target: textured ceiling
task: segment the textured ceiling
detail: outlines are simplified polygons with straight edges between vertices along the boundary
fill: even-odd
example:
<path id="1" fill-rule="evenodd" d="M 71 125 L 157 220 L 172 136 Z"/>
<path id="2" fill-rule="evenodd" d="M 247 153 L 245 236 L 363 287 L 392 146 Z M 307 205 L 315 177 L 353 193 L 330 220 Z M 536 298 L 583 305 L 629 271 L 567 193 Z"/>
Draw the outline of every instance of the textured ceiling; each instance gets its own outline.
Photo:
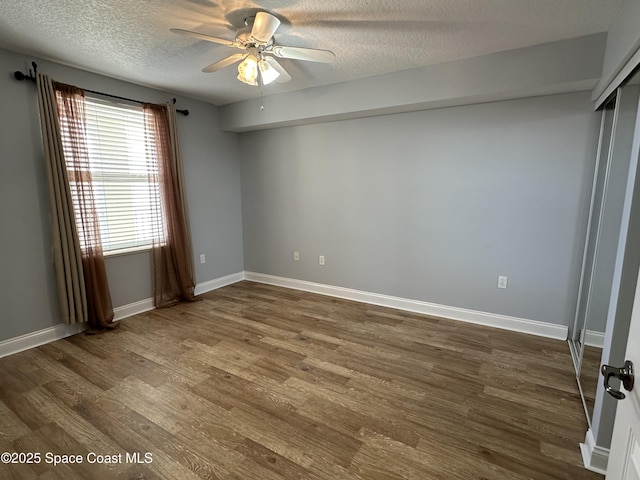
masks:
<path id="1" fill-rule="evenodd" d="M 394 2 L 387 0 L 262 0 L 258 1 L 160 0 L 32 0 L 3 0 L 0 4 L 0 46 L 9 49 L 118 78 L 205 100 L 219 105 L 259 96 L 260 90 L 237 81 L 235 67 L 208 74 L 200 72 L 203 67 L 239 51 L 232 48 L 169 33 L 172 27 L 192 30 L 233 40 L 244 19 L 259 10 L 270 11 L 283 22 L 275 35 L 277 44 L 332 50 L 337 60 L 330 65 L 282 59 L 281 63 L 293 78 L 289 83 L 267 85 L 263 93 L 268 95 L 403 70 L 605 31 L 619 11 L 622 0 L 402 0 Z"/>

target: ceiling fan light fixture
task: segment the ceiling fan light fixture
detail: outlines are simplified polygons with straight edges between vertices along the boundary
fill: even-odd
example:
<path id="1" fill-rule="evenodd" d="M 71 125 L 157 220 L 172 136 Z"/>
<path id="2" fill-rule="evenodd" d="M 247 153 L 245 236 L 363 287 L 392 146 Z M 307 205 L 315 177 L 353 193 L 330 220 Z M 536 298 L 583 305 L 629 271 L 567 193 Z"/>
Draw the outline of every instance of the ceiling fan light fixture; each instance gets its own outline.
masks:
<path id="1" fill-rule="evenodd" d="M 249 55 L 239 64 L 238 69 L 238 74 L 237 79 L 248 85 L 257 86 L 258 68 L 257 62 L 257 58 L 253 55 Z"/>
<path id="2" fill-rule="evenodd" d="M 264 85 L 268 85 L 277 79 L 281 74 L 274 68 L 263 58 L 258 62 L 258 66 L 262 78 L 262 82 Z"/>
<path id="3" fill-rule="evenodd" d="M 193 31 L 176 28 L 169 29 L 174 33 L 228 46 L 242 50 L 242 53 L 236 53 L 228 56 L 202 69 L 203 73 L 213 73 L 240 62 L 237 68 L 237 79 L 246 84 L 254 86 L 270 84 L 275 81 L 279 83 L 285 83 L 291 80 L 291 76 L 275 58 L 280 58 L 325 63 L 330 63 L 335 60 L 335 55 L 332 51 L 299 47 L 276 45 L 274 35 L 281 23 L 277 17 L 266 11 L 260 10 L 254 16 L 246 17 L 245 22 L 246 27 L 236 32 L 235 40 L 229 40 Z"/>

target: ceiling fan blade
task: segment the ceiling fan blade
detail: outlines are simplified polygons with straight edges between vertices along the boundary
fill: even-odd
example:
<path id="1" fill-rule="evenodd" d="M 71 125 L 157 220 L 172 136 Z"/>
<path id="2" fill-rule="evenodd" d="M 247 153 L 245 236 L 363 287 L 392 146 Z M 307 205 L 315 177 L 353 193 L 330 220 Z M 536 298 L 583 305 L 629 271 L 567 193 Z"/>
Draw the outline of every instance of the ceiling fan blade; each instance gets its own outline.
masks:
<path id="1" fill-rule="evenodd" d="M 275 56 L 282 58 L 310 61 L 324 63 L 330 63 L 334 61 L 335 55 L 333 52 L 326 50 L 313 49 L 297 47 L 279 46 L 274 46 L 271 51 Z"/>
<path id="2" fill-rule="evenodd" d="M 242 48 L 242 46 L 236 42 L 216 37 L 187 30 L 175 28 L 171 28 L 170 31 L 173 33 L 186 36 L 192 37 L 201 40 L 207 41 L 224 45 L 232 47 Z"/>
<path id="3" fill-rule="evenodd" d="M 217 71 L 233 64 L 243 59 L 249 54 L 245 53 L 238 53 L 227 57 L 217 62 L 202 69 L 203 72 L 207 73 L 211 73 Z"/>
<path id="4" fill-rule="evenodd" d="M 269 41 L 281 23 L 279 19 L 272 15 L 266 12 L 258 12 L 255 17 L 251 33 L 251 38 L 256 41 L 265 43 Z"/>
<path id="5" fill-rule="evenodd" d="M 288 74 L 284 68 L 278 63 L 276 59 L 270 56 L 264 56 L 264 60 L 279 73 L 279 76 L 274 80 L 278 83 L 285 83 L 291 80 L 292 77 Z"/>

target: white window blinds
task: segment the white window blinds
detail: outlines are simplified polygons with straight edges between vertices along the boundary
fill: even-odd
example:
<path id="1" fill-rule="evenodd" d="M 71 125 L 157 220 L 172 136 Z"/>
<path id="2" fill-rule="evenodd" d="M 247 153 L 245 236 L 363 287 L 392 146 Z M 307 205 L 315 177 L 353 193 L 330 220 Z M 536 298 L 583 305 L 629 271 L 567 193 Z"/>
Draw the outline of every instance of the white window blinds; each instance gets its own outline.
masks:
<path id="1" fill-rule="evenodd" d="M 162 228 L 159 187 L 157 180 L 157 163 L 153 138 L 145 138 L 144 115 L 142 107 L 114 103 L 86 97 L 87 143 L 89 158 L 88 172 L 80 174 L 85 178 L 90 178 L 92 183 L 103 249 L 104 253 L 117 253 L 141 249 L 150 247 L 154 237 L 162 237 Z M 67 138 L 63 134 L 63 144 L 67 164 L 74 161 L 66 152 L 70 150 Z M 72 198 L 80 193 L 72 177 L 70 181 Z M 79 230 L 82 223 L 77 222 Z"/>

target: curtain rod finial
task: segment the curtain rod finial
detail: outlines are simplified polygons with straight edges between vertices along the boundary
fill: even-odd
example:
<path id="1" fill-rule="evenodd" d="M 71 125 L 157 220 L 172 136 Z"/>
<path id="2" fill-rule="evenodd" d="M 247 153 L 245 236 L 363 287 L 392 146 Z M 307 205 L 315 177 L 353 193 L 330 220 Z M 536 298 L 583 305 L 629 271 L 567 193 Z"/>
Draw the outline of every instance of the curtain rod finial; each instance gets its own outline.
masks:
<path id="1" fill-rule="evenodd" d="M 29 74 L 30 75 L 27 75 L 20 71 L 15 71 L 13 75 L 15 79 L 19 81 L 28 80 L 34 82 L 36 81 L 36 78 L 32 73 L 30 69 Z"/>

